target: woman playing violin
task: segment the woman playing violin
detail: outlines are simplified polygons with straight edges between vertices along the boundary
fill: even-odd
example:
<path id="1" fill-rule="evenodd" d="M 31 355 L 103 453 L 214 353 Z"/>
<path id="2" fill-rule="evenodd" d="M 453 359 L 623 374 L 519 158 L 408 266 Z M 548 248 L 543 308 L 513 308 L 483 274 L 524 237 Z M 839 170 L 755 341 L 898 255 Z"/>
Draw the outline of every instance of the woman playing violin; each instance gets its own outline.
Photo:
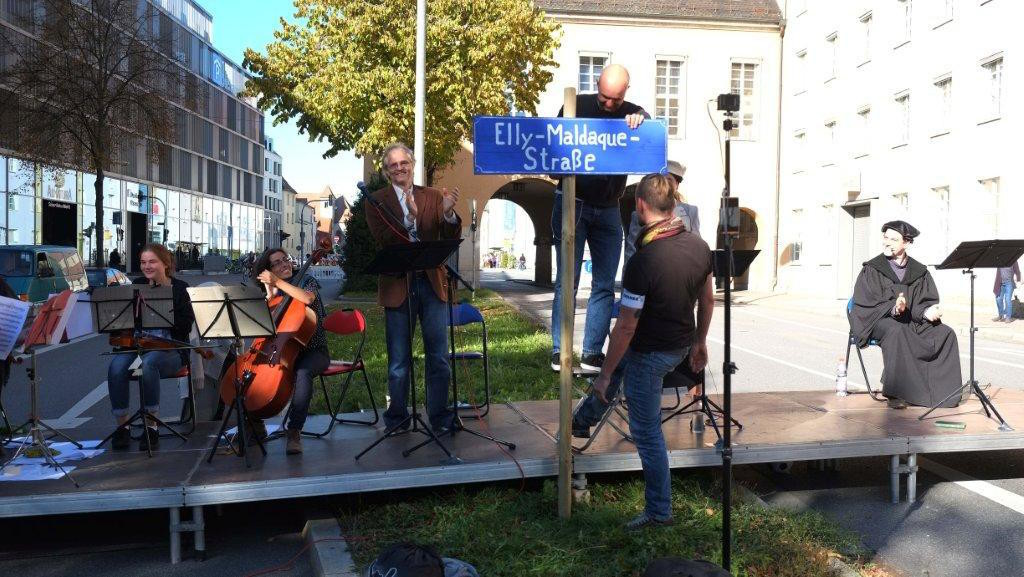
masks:
<path id="1" fill-rule="evenodd" d="M 268 300 L 281 293 L 301 302 L 314 311 L 317 317 L 317 327 L 304 350 L 295 360 L 294 388 L 286 431 L 286 454 L 291 455 L 302 453 L 301 432 L 306 420 L 313 390 L 313 379 L 325 371 L 330 363 L 327 341 L 323 325 L 326 311 L 318 292 L 319 284 L 312 276 L 306 275 L 297 284 L 292 284 L 294 270 L 286 252 L 280 248 L 271 248 L 264 252 L 253 268 L 253 279 L 264 284 L 268 289 Z"/>
<path id="2" fill-rule="evenodd" d="M 135 279 L 132 283 L 172 287 L 173 301 L 173 327 L 169 329 L 152 329 L 144 331 L 144 335 L 187 343 L 194 320 L 194 315 L 187 290 L 188 284 L 174 277 L 175 267 L 173 255 L 164 246 L 157 244 L 147 244 L 140 254 L 140 268 L 144 276 Z M 122 450 L 128 448 L 131 440 L 130 432 L 126 424 L 131 417 L 128 410 L 130 368 L 136 356 L 129 354 L 114 354 L 108 369 L 108 386 L 112 409 L 119 426 L 112 439 L 112 448 Z M 160 379 L 174 376 L 182 367 L 187 360 L 188 350 L 152 350 L 144 352 L 141 357 L 141 383 L 146 409 L 155 415 L 159 412 Z M 155 422 L 148 422 L 139 444 L 139 449 L 156 448 L 159 442 L 159 436 Z"/>

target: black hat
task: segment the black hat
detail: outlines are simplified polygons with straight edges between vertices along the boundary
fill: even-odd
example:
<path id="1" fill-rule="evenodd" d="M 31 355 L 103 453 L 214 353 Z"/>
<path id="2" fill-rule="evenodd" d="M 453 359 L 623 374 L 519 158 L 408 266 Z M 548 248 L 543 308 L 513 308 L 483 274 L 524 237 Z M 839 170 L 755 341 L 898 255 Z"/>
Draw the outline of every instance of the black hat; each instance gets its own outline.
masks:
<path id="1" fill-rule="evenodd" d="M 666 557 L 653 560 L 647 567 L 642 577 L 730 577 L 730 573 L 710 562 L 701 560 L 692 561 L 676 557 Z"/>
<path id="2" fill-rule="evenodd" d="M 384 550 L 370 566 L 368 573 L 369 577 L 444 577 L 444 564 L 440 557 L 429 548 L 409 543 L 397 543 Z"/>
<path id="3" fill-rule="evenodd" d="M 904 240 L 912 242 L 914 238 L 920 234 L 920 231 L 913 226 L 906 222 L 901 220 L 894 220 L 884 224 L 881 229 L 883 233 L 887 230 L 891 229 L 901 234 L 904 238 Z"/>

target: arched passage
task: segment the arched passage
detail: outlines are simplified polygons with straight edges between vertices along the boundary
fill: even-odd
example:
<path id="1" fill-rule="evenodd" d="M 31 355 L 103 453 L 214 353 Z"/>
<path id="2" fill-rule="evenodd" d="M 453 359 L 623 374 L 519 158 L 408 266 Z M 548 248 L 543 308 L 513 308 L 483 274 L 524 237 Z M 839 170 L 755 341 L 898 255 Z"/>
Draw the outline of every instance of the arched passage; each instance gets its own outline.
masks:
<path id="1" fill-rule="evenodd" d="M 539 284 L 551 285 L 553 281 L 551 252 L 552 238 L 550 221 L 553 207 L 555 184 L 548 180 L 537 178 L 521 178 L 506 183 L 496 190 L 487 200 L 494 198 L 509 201 L 521 207 L 529 215 L 534 231 L 533 245 L 535 249 L 532 260 L 535 272 L 534 281 Z M 479 253 L 476 260 L 478 267 L 480 262 Z"/>
<path id="2" fill-rule="evenodd" d="M 741 206 L 740 211 L 739 234 L 734 238 L 733 245 L 733 250 L 751 250 L 755 249 L 758 241 L 758 228 L 756 222 L 756 214 L 753 210 Z M 733 284 L 733 290 L 747 290 L 749 285 L 749 268 L 742 275 L 735 277 Z M 716 248 L 724 248 L 724 235 L 720 227 L 718 235 Z M 721 282 L 716 284 L 721 288 Z"/>

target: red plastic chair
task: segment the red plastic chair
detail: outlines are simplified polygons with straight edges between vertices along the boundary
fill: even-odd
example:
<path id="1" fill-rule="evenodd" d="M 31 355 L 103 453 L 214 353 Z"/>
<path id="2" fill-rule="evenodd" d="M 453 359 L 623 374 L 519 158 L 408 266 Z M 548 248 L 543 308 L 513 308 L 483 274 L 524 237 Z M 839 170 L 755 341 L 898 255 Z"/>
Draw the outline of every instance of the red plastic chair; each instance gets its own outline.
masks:
<path id="1" fill-rule="evenodd" d="M 321 387 L 328 410 L 332 417 L 327 429 L 320 433 L 303 433 L 318 438 L 328 435 L 336 423 L 374 426 L 379 420 L 379 413 L 366 372 L 362 354 L 366 339 L 366 319 L 359 310 L 344 309 L 329 314 L 324 320 L 324 330 L 339 336 L 361 334 L 359 343 L 355 350 L 352 360 L 331 360 L 329 367 L 320 377 Z M 374 413 L 373 420 L 347 419 L 338 416 L 354 376 L 357 372 L 362 374 Z M 326 385 L 325 377 L 345 376 L 340 388 L 340 393 L 336 402 L 332 404 Z"/>

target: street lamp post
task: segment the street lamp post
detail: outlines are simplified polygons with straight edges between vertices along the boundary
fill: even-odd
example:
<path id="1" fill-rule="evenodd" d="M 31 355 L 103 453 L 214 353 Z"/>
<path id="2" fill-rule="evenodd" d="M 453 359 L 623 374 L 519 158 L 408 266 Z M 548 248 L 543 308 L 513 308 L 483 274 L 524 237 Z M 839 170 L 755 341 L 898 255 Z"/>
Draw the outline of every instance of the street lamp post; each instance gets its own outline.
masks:
<path id="1" fill-rule="evenodd" d="M 304 263 L 305 251 L 304 253 L 306 231 L 305 230 L 305 223 L 304 214 L 306 208 L 311 208 L 308 201 L 304 201 L 300 210 L 300 231 L 299 254 L 299 262 Z"/>

